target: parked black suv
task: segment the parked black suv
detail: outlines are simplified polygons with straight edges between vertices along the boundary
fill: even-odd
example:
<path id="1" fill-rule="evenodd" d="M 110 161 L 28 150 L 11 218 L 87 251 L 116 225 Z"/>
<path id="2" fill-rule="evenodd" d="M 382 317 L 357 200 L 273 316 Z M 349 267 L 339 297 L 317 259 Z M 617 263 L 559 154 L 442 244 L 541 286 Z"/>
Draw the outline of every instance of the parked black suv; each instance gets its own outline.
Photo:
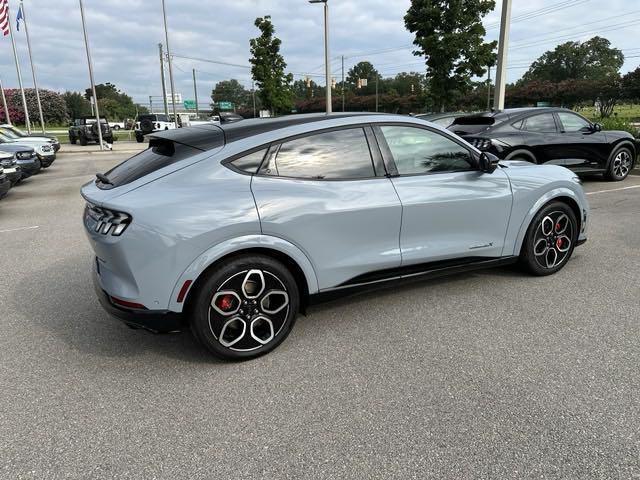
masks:
<path id="1" fill-rule="evenodd" d="M 90 142 L 99 143 L 99 138 L 98 125 L 95 117 L 86 116 L 76 120 L 70 125 L 69 132 L 69 139 L 71 144 L 75 144 L 78 142 L 85 147 Z M 100 126 L 102 130 L 102 140 L 108 143 L 113 143 L 113 133 L 107 121 L 106 117 L 100 117 Z"/>
<path id="2" fill-rule="evenodd" d="M 599 124 L 591 122 L 573 111 L 562 108 L 533 108 L 509 109 L 456 118 L 448 129 L 459 135 L 480 150 L 492 153 L 503 159 L 518 159 L 536 163 L 550 163 L 564 166 L 578 173 L 603 173 L 607 179 L 616 181 L 624 180 L 634 166 L 640 145 L 632 135 L 623 131 L 603 131 Z"/>

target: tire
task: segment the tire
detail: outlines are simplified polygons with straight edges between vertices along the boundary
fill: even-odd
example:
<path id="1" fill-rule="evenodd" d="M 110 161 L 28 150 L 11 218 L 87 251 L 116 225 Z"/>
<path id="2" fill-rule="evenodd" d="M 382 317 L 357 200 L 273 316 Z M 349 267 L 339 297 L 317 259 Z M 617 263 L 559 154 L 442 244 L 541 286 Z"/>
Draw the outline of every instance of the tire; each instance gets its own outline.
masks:
<path id="1" fill-rule="evenodd" d="M 119 125 L 115 125 L 114 124 L 113 129 L 117 131 L 118 129 L 119 131 L 121 127 Z"/>
<path id="2" fill-rule="evenodd" d="M 79 142 L 81 146 L 87 146 L 88 142 L 88 141 L 85 135 L 81 133 L 80 132 L 79 138 Z"/>
<path id="3" fill-rule="evenodd" d="M 136 134 L 136 141 L 139 143 L 143 143 L 144 139 L 144 137 L 145 136 L 141 135 Z"/>
<path id="4" fill-rule="evenodd" d="M 533 153 L 528 150 L 521 149 L 510 153 L 505 159 L 508 160 L 520 160 L 529 162 L 534 164 L 538 163 L 537 159 Z"/>
<path id="5" fill-rule="evenodd" d="M 554 201 L 543 207 L 534 217 L 527 231 L 520 254 L 520 262 L 532 275 L 543 276 L 554 274 L 564 267 L 572 255 L 578 236 L 578 223 L 574 212 L 566 203 Z"/>
<path id="6" fill-rule="evenodd" d="M 74 145 L 77 144 L 77 138 L 75 136 L 71 136 L 71 134 L 69 137 L 70 143 Z"/>
<path id="7" fill-rule="evenodd" d="M 615 148 L 610 157 L 608 170 L 605 175 L 605 178 L 611 181 L 623 181 L 629 174 L 634 165 L 634 161 L 633 152 L 631 148 L 625 145 Z"/>
<path id="8" fill-rule="evenodd" d="M 292 274 L 282 263 L 269 257 L 261 255 L 246 255 L 224 261 L 201 282 L 191 305 L 191 328 L 194 335 L 212 354 L 221 359 L 238 361 L 252 359 L 270 352 L 283 342 L 294 326 L 300 303 L 298 287 Z"/>

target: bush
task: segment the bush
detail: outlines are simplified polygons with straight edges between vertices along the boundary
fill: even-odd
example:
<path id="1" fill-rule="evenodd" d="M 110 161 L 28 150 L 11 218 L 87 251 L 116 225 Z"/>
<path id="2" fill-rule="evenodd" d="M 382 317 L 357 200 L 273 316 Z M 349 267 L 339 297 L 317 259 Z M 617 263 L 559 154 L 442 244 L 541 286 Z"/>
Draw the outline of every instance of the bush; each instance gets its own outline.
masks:
<path id="1" fill-rule="evenodd" d="M 604 130 L 617 130 L 629 132 L 637 138 L 640 137 L 640 131 L 637 127 L 633 126 L 629 120 L 627 119 L 616 117 L 610 117 L 597 120 L 602 126 Z"/>

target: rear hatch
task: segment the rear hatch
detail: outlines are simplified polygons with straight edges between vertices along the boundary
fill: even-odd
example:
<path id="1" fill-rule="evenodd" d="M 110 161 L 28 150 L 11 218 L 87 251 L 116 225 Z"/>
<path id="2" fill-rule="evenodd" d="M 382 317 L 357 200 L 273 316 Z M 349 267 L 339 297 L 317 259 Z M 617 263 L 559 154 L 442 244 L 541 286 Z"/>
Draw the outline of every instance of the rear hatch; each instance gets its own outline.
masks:
<path id="1" fill-rule="evenodd" d="M 207 158 L 225 145 L 225 138 L 223 130 L 213 124 L 159 132 L 150 137 L 149 148 L 130 158 L 103 174 L 98 174 L 96 178 L 82 187 L 82 195 L 90 202 L 98 205 L 134 189 Z"/>
<path id="2" fill-rule="evenodd" d="M 488 115 L 478 115 L 476 116 L 465 116 L 457 117 L 448 128 L 449 130 L 462 137 L 481 133 L 487 130 L 494 125 L 495 125 L 496 121 L 495 117 Z"/>

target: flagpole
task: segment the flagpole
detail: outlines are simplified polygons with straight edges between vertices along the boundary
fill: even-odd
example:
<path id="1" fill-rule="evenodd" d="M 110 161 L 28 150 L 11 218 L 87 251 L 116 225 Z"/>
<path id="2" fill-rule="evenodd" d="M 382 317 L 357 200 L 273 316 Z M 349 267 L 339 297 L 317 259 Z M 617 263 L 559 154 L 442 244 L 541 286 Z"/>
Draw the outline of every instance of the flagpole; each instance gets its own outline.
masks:
<path id="1" fill-rule="evenodd" d="M 11 125 L 11 121 L 7 103 L 1 78 L 0 79 L 0 91 L 6 118 L 5 119 L 7 123 L 7 124 Z"/>
<path id="2" fill-rule="evenodd" d="M 92 65 L 87 31 L 84 12 L 83 1 L 79 0 L 80 10 L 83 30 L 89 73 L 92 92 L 93 100 L 94 98 L 96 120 L 100 146 L 100 150 L 103 151 L 104 149 L 102 134 L 102 127 L 100 122 L 100 118 L 98 102 L 96 91 Z"/>
<path id="3" fill-rule="evenodd" d="M 22 10 L 22 17 L 25 29 L 28 50 L 34 85 L 35 89 L 38 108 L 42 132 L 42 133 L 46 135 L 44 119 L 40 95 L 36 77 L 35 69 L 33 59 L 31 46 L 28 25 L 26 14 L 24 7 L 23 1 L 21 0 L 19 9 L 20 7 Z"/>
<path id="4" fill-rule="evenodd" d="M 7 3 L 7 12 L 9 16 L 9 30 L 12 46 L 16 67 L 18 80 L 22 98 L 23 105 L 25 116 L 25 122 L 27 130 L 30 135 L 31 132 L 31 127 L 28 110 L 26 98 L 23 85 L 22 78 L 16 46 L 15 39 L 13 33 L 13 29 L 12 22 L 10 14 L 9 6 Z"/>

